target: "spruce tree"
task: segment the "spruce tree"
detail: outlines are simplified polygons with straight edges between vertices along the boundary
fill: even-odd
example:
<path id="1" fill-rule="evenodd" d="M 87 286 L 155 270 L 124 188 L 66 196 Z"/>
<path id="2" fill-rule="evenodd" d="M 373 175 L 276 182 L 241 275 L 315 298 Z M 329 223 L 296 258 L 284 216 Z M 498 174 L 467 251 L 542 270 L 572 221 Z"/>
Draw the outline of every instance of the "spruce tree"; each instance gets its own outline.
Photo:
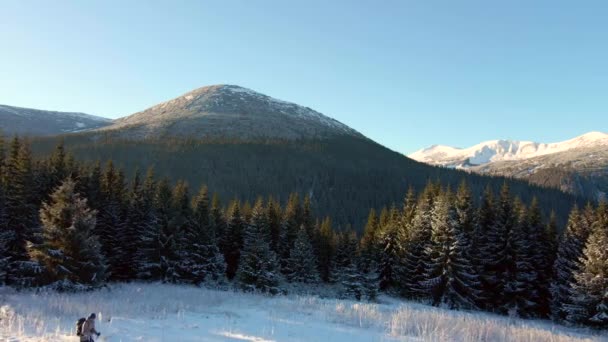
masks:
<path id="1" fill-rule="evenodd" d="M 322 281 L 329 282 L 335 278 L 332 273 L 334 272 L 334 260 L 336 245 L 336 240 L 332 226 L 331 219 L 326 217 L 318 227 L 318 231 L 315 235 L 318 240 L 316 244 L 317 246 L 317 268 Z"/>
<path id="2" fill-rule="evenodd" d="M 379 279 L 379 290 L 386 291 L 394 289 L 399 282 L 399 280 L 403 273 L 402 266 L 404 256 L 405 234 L 397 218 L 389 221 L 388 226 L 383 227 L 379 240 L 378 264 L 377 271 Z"/>
<path id="3" fill-rule="evenodd" d="M 364 293 L 364 288 L 363 277 L 357 266 L 357 239 L 354 232 L 340 232 L 337 236 L 337 242 L 334 262 L 335 272 L 334 278 L 338 281 L 342 288 L 342 295 L 346 298 L 353 298 L 359 300 L 361 299 Z"/>
<path id="4" fill-rule="evenodd" d="M 555 245 L 553 233 L 549 231 L 549 227 L 543 222 L 538 201 L 535 196 L 530 205 L 528 212 L 528 219 L 529 231 L 526 237 L 529 247 L 528 253 L 534 274 L 534 280 L 529 281 L 528 286 L 531 290 L 527 298 L 528 302 L 528 313 L 521 316 L 540 317 L 546 317 L 550 310 L 550 292 L 549 288 L 552 277 L 551 271 L 554 260 L 555 251 L 553 246 Z"/>
<path id="5" fill-rule="evenodd" d="M 383 207 L 380 212 L 379 219 L 379 223 L 380 227 L 384 227 L 388 225 L 390 218 L 390 213 L 387 207 Z"/>
<path id="6" fill-rule="evenodd" d="M 253 208 L 250 223 L 246 225 L 243 235 L 244 243 L 243 250 L 236 277 L 239 287 L 246 291 L 257 291 L 265 293 L 276 294 L 280 292 L 279 284 L 281 279 L 278 260 L 276 255 L 270 248 L 268 233 L 268 219 L 261 200 L 258 200 Z"/>
<path id="7" fill-rule="evenodd" d="M 290 264 L 288 262 L 290 255 L 292 249 L 300 226 L 301 212 L 298 195 L 293 192 L 290 196 L 286 206 L 281 225 L 281 230 L 279 238 L 279 255 L 281 263 L 281 272 L 285 275 L 290 274 L 293 270 L 289 269 Z"/>
<path id="8" fill-rule="evenodd" d="M 467 254 L 470 246 L 465 230 L 466 226 L 460 223 L 466 221 L 459 217 L 459 213 L 452 203 L 451 193 L 447 192 L 438 197 L 434 203 L 431 215 L 431 242 L 426 251 L 428 255 L 428 262 L 425 268 L 425 279 L 420 283 L 428 292 L 428 296 L 432 301 L 434 305 L 445 305 L 451 308 L 473 308 L 477 299 L 478 278 L 474 268 L 471 264 Z"/>
<path id="9" fill-rule="evenodd" d="M 233 279 L 239 266 L 239 261 L 243 244 L 243 232 L 245 228 L 245 223 L 241 215 L 239 200 L 234 200 L 227 214 L 227 224 L 226 233 L 223 237 L 221 244 L 223 247 L 223 254 L 227 264 L 226 273 L 228 279 Z"/>
<path id="10" fill-rule="evenodd" d="M 89 205 L 93 208 L 99 209 L 101 200 L 101 164 L 98 160 L 91 169 L 89 173 L 86 178 L 86 183 L 80 185 L 84 188 L 84 194 L 88 200 Z"/>
<path id="11" fill-rule="evenodd" d="M 481 199 L 481 202 L 476 212 L 474 230 L 472 240 L 472 247 L 470 256 L 473 264 L 479 277 L 480 283 L 480 293 L 479 291 L 477 306 L 484 309 L 489 310 L 493 309 L 489 303 L 489 299 L 493 296 L 491 283 L 492 284 L 494 279 L 489 272 L 488 263 L 492 258 L 492 250 L 488 248 L 489 242 L 489 233 L 495 224 L 496 214 L 495 206 L 496 206 L 494 195 L 489 185 L 485 190 Z"/>
<path id="12" fill-rule="evenodd" d="M 160 258 L 160 279 L 164 282 L 177 282 L 179 279 L 178 267 L 179 257 L 179 232 L 175 230 L 176 226 L 172 221 L 173 215 L 173 195 L 167 179 L 163 179 L 158 183 L 155 196 L 154 207 L 159 228 Z"/>
<path id="13" fill-rule="evenodd" d="M 579 261 L 583 254 L 583 250 L 590 232 L 590 228 L 577 206 L 570 213 L 565 231 L 560 238 L 557 250 L 557 257 L 553 266 L 553 270 L 554 278 L 551 285 L 551 317 L 556 321 L 561 321 L 565 320 L 567 313 L 566 307 L 570 304 L 572 285 L 574 282 L 574 276 L 578 271 L 580 266 Z"/>
<path id="14" fill-rule="evenodd" d="M 136 254 L 141 245 L 139 243 L 142 232 L 142 225 L 147 223 L 141 221 L 147 219 L 141 211 L 131 211 L 132 208 L 139 199 L 134 197 L 142 196 L 142 181 L 140 172 L 137 170 L 131 183 L 131 187 L 128 191 L 125 189 L 123 194 L 117 195 L 116 202 L 110 201 L 111 205 L 118 206 L 110 210 L 118 214 L 119 229 L 116 230 L 116 235 L 113 241 L 118 245 L 114 250 L 120 253 L 119 257 L 112 258 L 114 263 L 113 278 L 119 280 L 126 280 L 135 279 L 137 272 L 137 267 L 133 267 Z M 115 181 L 119 184 L 125 183 L 120 177 Z M 112 213 L 111 216 L 105 216 L 105 218 L 114 217 Z M 110 213 L 104 210 L 106 214 Z M 105 221 L 106 225 L 109 222 Z"/>
<path id="15" fill-rule="evenodd" d="M 15 137 L 11 144 L 9 154 L 4 167 L 3 178 L 7 224 L 8 250 L 7 254 L 10 259 L 7 275 L 7 284 L 18 286 L 29 286 L 33 284 L 36 270 L 36 265 L 30 261 L 26 247 L 29 242 L 35 242 L 39 227 L 35 192 L 35 184 L 30 150 L 28 144 Z"/>
<path id="16" fill-rule="evenodd" d="M 401 290 L 402 295 L 408 298 L 417 299 L 425 297 L 428 293 L 421 283 L 423 281 L 426 270 L 426 250 L 430 243 L 431 239 L 431 234 L 432 210 L 436 194 L 433 184 L 429 184 L 424 190 L 421 195 L 416 206 L 416 213 L 413 218 L 408 232 L 404 255 L 403 270 L 400 282 Z"/>
<path id="17" fill-rule="evenodd" d="M 407 231 L 411 225 L 416 213 L 417 203 L 417 198 L 414 189 L 410 187 L 405 197 L 403 205 L 403 211 L 401 217 L 401 225 L 405 227 Z"/>
<path id="18" fill-rule="evenodd" d="M 319 275 L 317 269 L 317 261 L 308 234 L 307 229 L 303 224 L 298 232 L 295 242 L 288 261 L 289 267 L 290 272 L 287 276 L 287 279 L 291 282 L 315 284 L 319 282 Z"/>
<path id="19" fill-rule="evenodd" d="M 374 209 L 372 208 L 369 213 L 367 223 L 364 229 L 360 244 L 360 248 L 359 253 L 361 257 L 362 267 L 370 269 L 371 265 L 376 263 L 379 257 L 379 230 L 380 230 L 378 218 Z"/>
<path id="20" fill-rule="evenodd" d="M 495 208 L 494 223 L 487 229 L 484 246 L 480 246 L 481 254 L 485 259 L 483 261 L 483 269 L 480 274 L 483 283 L 485 298 L 487 305 L 487 309 L 498 312 L 506 313 L 505 300 L 505 286 L 514 281 L 516 273 L 515 261 L 511 252 L 513 249 L 511 244 L 513 240 L 511 238 L 513 228 L 516 222 L 512 199 L 508 185 L 505 183 L 502 188 L 498 202 Z"/>
<path id="21" fill-rule="evenodd" d="M 539 266 L 539 277 L 540 283 L 539 287 L 540 307 L 539 315 L 544 318 L 551 317 L 552 303 L 552 285 L 555 281 L 554 265 L 557 257 L 558 241 L 558 229 L 557 218 L 555 212 L 551 210 L 548 223 L 547 223 L 543 233 L 544 237 L 542 240 L 546 242 L 541 245 L 540 255 L 543 256 L 542 261 L 543 266 Z"/>
<path id="22" fill-rule="evenodd" d="M 171 215 L 169 223 L 170 229 L 174 233 L 176 244 L 175 259 L 174 261 L 177 267 L 179 281 L 192 282 L 201 276 L 202 272 L 199 267 L 195 262 L 199 257 L 194 250 L 193 244 L 197 242 L 196 237 L 195 230 L 192 223 L 192 210 L 188 184 L 183 181 L 178 181 L 173 190 L 171 204 Z"/>
<path id="23" fill-rule="evenodd" d="M 212 231 L 215 233 L 217 240 L 218 247 L 223 254 L 225 250 L 223 244 L 226 240 L 225 236 L 227 233 L 227 226 L 225 213 L 218 195 L 216 192 L 212 197 L 211 203 L 210 216 L 210 223 Z"/>
<path id="24" fill-rule="evenodd" d="M 193 213 L 191 230 L 186 232 L 185 239 L 191 241 L 188 253 L 190 255 L 188 268 L 190 268 L 192 276 L 192 281 L 197 284 L 205 281 L 222 282 L 225 276 L 226 265 L 223 256 L 218 247 L 216 234 L 210 221 L 210 213 L 208 191 L 206 186 L 202 186 L 193 203 Z"/>
<path id="25" fill-rule="evenodd" d="M 138 232 L 137 244 L 138 248 L 134 256 L 136 278 L 148 280 L 161 280 L 161 255 L 162 251 L 160 227 L 157 218 L 155 208 L 155 199 L 157 191 L 153 170 L 149 168 L 142 186 L 133 188 L 130 198 L 129 209 L 129 224 L 132 224 Z"/>
<path id="26" fill-rule="evenodd" d="M 517 199 L 513 207 L 517 217 L 516 222 L 509 233 L 506 252 L 508 263 L 509 277 L 505 279 L 504 292 L 504 311 L 524 317 L 530 317 L 535 315 L 539 309 L 539 294 L 537 290 L 538 274 L 538 270 L 536 267 L 537 239 L 541 239 L 542 227 L 538 228 L 540 216 L 534 203 L 528 211 L 523 204 Z"/>
<path id="27" fill-rule="evenodd" d="M 566 318 L 569 322 L 586 324 L 604 328 L 608 327 L 608 308 L 607 304 L 608 280 L 608 207 L 604 201 L 597 209 L 596 222 L 593 224 L 591 233 L 584 248 L 583 255 L 580 259 L 580 269 L 574 273 L 574 281 L 571 293 L 570 304 L 566 305 L 567 316 Z"/>
<path id="28" fill-rule="evenodd" d="M 279 250 L 279 242 L 280 238 L 282 213 L 280 204 L 272 198 L 268 198 L 266 209 L 266 214 L 268 221 L 268 228 L 270 236 L 270 246 L 272 250 L 277 254 Z"/>
<path id="29" fill-rule="evenodd" d="M 95 286 L 104 282 L 106 275 L 106 267 L 97 237 L 93 233 L 95 222 L 95 211 L 90 210 L 85 199 L 75 192 L 75 184 L 72 179 L 68 179 L 52 194 L 50 203 L 44 203 L 40 212 L 41 221 L 43 225 L 43 242 L 33 247 L 30 252 L 32 258 L 44 267 L 47 283 L 59 282 L 58 288 L 79 288 L 83 286 Z"/>
<path id="30" fill-rule="evenodd" d="M 60 141 L 58 145 L 56 146 L 54 151 L 48 159 L 47 164 L 44 168 L 46 175 L 44 182 L 41 187 L 44 194 L 51 194 L 56 187 L 60 185 L 66 178 L 69 174 L 67 167 L 66 161 L 67 157 L 64 146 L 63 141 Z"/>
<path id="31" fill-rule="evenodd" d="M 301 226 L 303 226 L 307 233 L 310 241 L 313 239 L 314 229 L 315 228 L 311 200 L 310 196 L 305 196 L 301 210 Z"/>
<path id="32" fill-rule="evenodd" d="M 100 181 L 101 191 L 100 206 L 95 234 L 99 236 L 103 252 L 108 264 L 111 279 L 124 279 L 128 278 L 129 263 L 123 249 L 123 237 L 124 231 L 127 227 L 126 222 L 126 214 L 124 210 L 125 188 L 124 177 L 120 171 L 115 168 L 113 163 L 110 159 L 107 164 Z"/>

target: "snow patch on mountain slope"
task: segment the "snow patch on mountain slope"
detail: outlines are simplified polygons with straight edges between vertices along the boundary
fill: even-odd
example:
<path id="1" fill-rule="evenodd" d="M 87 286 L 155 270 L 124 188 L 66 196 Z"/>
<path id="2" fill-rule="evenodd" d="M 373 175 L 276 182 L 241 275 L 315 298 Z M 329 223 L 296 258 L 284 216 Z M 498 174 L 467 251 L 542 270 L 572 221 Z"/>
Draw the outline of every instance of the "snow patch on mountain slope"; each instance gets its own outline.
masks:
<path id="1" fill-rule="evenodd" d="M 608 134 L 600 132 L 591 132 L 575 138 L 561 142 L 553 143 L 540 143 L 529 141 L 495 140 L 483 142 L 468 148 L 456 148 L 448 146 L 436 145 L 415 152 L 409 155 L 409 157 L 418 161 L 434 165 L 439 165 L 451 167 L 462 168 L 490 163 L 500 161 L 524 160 L 541 156 L 578 149 L 602 146 L 608 146 Z"/>

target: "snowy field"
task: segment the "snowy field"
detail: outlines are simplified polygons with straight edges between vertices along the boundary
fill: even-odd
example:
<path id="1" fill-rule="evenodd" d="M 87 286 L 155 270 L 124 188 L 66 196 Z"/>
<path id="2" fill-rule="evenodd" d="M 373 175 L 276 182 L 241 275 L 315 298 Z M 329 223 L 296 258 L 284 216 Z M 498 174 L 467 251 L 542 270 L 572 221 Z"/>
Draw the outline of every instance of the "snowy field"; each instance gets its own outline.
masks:
<path id="1" fill-rule="evenodd" d="M 526 321 L 485 314 L 454 312 L 382 297 L 379 304 L 374 304 L 296 295 L 271 297 L 182 286 L 137 284 L 114 285 L 109 289 L 89 293 L 69 294 L 23 292 L 17 293 L 10 289 L 0 287 L 0 341 L 78 341 L 73 334 L 75 321 L 80 317 L 95 311 L 98 316 L 97 329 L 103 333 L 98 341 L 346 341 L 486 341 L 490 342 L 511 341 L 608 341 L 608 335 L 556 326 L 544 321 Z"/>

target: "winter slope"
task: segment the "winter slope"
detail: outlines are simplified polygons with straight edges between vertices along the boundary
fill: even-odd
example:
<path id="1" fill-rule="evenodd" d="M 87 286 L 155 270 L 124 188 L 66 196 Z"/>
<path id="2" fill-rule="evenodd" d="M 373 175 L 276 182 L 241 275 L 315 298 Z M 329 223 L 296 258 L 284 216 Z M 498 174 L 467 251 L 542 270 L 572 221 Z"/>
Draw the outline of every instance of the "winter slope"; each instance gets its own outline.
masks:
<path id="1" fill-rule="evenodd" d="M 111 290 L 69 295 L 52 293 L 36 294 L 32 292 L 17 293 L 9 289 L 0 289 L 0 341 L 75 341 L 73 330 L 76 319 L 91 312 L 98 312 L 97 328 L 102 332 L 101 341 L 350 341 L 550 341 L 608 341 L 608 335 L 596 335 L 584 330 L 574 330 L 539 321 L 525 321 L 484 314 L 455 312 L 384 298 L 381 305 L 340 300 L 323 299 L 313 296 L 281 296 L 269 298 L 265 296 L 158 284 L 114 285 Z"/>

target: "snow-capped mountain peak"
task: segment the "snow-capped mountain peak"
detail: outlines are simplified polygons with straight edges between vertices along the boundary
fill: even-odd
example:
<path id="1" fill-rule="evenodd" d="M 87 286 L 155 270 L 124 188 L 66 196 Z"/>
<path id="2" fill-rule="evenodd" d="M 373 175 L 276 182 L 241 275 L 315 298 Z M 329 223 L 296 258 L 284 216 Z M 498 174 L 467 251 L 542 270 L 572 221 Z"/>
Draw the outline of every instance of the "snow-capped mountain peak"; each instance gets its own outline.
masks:
<path id="1" fill-rule="evenodd" d="M 561 142 L 553 143 L 541 143 L 529 141 L 497 140 L 488 141 L 466 148 L 458 148 L 441 145 L 436 145 L 414 152 L 408 156 L 412 159 L 429 164 L 449 167 L 462 168 L 473 166 L 486 164 L 499 161 L 522 160 L 555 153 L 563 152 L 571 150 L 601 146 L 608 146 L 608 134 L 601 132 L 590 132 L 575 138 Z"/>
<path id="2" fill-rule="evenodd" d="M 304 137 L 319 137 L 339 135 L 363 136 L 353 129 L 312 109 L 265 95 L 250 89 L 234 85 L 212 85 L 193 90 L 173 99 L 153 106 L 145 110 L 120 119 L 103 130 L 114 130 L 129 131 L 129 137 L 186 136 L 200 138 L 212 138 L 216 137 L 245 139 L 252 138 L 265 138 L 296 139 Z"/>

